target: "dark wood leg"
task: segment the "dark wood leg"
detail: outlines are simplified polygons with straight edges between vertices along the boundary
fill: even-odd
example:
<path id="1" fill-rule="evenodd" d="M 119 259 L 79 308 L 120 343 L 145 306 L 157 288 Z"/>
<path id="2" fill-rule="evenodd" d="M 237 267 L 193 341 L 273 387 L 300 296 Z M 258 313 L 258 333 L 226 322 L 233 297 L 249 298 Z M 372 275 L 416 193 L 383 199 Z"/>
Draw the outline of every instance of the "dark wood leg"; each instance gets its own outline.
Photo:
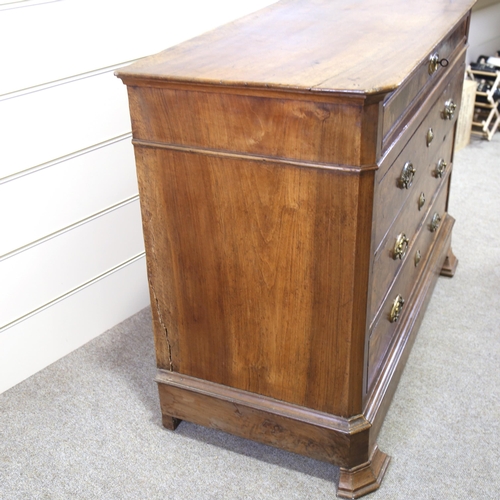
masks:
<path id="1" fill-rule="evenodd" d="M 177 418 L 162 414 L 162 423 L 164 427 L 170 430 L 174 431 L 178 426 L 181 422 L 183 420 L 181 420 Z"/>
<path id="2" fill-rule="evenodd" d="M 453 277 L 455 273 L 458 264 L 458 260 L 450 248 L 440 273 L 442 276 Z"/>
<path id="3" fill-rule="evenodd" d="M 378 489 L 390 461 L 390 457 L 379 450 L 376 444 L 369 461 L 365 463 L 350 469 L 340 467 L 340 478 L 337 496 L 342 498 L 355 499 L 367 494 Z"/>

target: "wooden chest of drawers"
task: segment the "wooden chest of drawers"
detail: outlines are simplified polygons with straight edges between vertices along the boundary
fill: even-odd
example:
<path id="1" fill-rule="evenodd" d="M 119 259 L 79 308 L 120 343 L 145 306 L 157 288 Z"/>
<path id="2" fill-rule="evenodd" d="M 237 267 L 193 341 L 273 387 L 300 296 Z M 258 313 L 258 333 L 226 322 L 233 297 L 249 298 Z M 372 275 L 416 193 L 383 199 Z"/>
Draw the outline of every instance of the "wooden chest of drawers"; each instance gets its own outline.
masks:
<path id="1" fill-rule="evenodd" d="M 456 263 L 450 248 L 453 219 L 447 212 L 456 118 L 460 102 L 471 1 L 424 0 L 419 2 L 315 0 L 287 0 L 118 71 L 128 88 L 140 192 L 157 357 L 159 392 L 164 425 L 172 430 L 183 419 L 222 430 L 341 466 L 338 496 L 356 498 L 377 488 L 390 459 L 376 447 L 376 439 L 438 274 L 453 275 Z"/>

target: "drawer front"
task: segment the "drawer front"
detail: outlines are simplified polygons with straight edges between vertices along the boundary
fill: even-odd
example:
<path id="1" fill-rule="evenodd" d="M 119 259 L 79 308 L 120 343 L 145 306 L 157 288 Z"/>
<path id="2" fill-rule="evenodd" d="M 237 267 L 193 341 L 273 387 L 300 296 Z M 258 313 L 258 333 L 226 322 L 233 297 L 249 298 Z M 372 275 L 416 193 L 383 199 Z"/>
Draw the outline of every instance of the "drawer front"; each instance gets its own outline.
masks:
<path id="1" fill-rule="evenodd" d="M 461 65 L 443 91 L 435 101 L 431 109 L 406 145 L 376 186 L 376 201 L 374 209 L 374 249 L 378 251 L 391 225 L 411 196 L 415 197 L 415 193 L 420 187 L 422 177 L 426 177 L 428 167 L 439 160 L 440 151 L 444 142 L 452 143 L 452 130 L 456 121 L 461 100 L 464 66 Z M 405 186 L 402 181 L 403 168 L 410 163 L 415 171 L 411 185 Z M 457 106 L 450 120 L 445 114 L 446 104 L 451 102 Z M 429 143 L 428 134 L 431 130 L 432 138 Z M 421 191 L 416 194 L 417 198 Z"/>
<path id="2" fill-rule="evenodd" d="M 420 103 L 435 85 L 438 80 L 444 77 L 447 70 L 466 44 L 469 19 L 469 14 L 458 23 L 455 29 L 450 32 L 447 37 L 437 44 L 425 59 L 421 61 L 408 81 L 402 84 L 387 100 L 383 105 L 383 150 L 389 145 L 403 127 L 407 116 L 412 115 L 412 109 L 418 107 Z M 435 55 L 439 61 L 444 60 L 449 61 L 446 67 L 439 65 L 432 67 L 431 59 Z"/>
<path id="3" fill-rule="evenodd" d="M 450 140 L 441 143 L 441 148 L 436 152 L 435 159 L 425 167 L 416 172 L 414 184 L 405 205 L 390 228 L 385 239 L 375 255 L 372 270 L 372 279 L 370 309 L 370 318 L 373 319 L 391 283 L 406 258 L 400 254 L 406 246 L 410 250 L 422 223 L 426 220 L 440 188 L 447 183 L 451 169 L 452 147 L 454 143 Z M 398 250 L 396 243 L 398 240 L 401 244 L 402 250 Z M 408 244 L 404 244 L 404 239 L 408 239 Z"/>
<path id="4" fill-rule="evenodd" d="M 368 390 L 370 389 L 380 371 L 390 346 L 394 338 L 399 321 L 406 312 L 404 304 L 400 316 L 397 321 L 391 321 L 391 313 L 396 297 L 401 296 L 407 303 L 421 271 L 430 253 L 431 248 L 439 233 L 439 229 L 446 214 L 446 209 L 448 189 L 447 188 L 449 176 L 447 176 L 446 181 L 441 188 L 434 203 L 430 208 L 419 232 L 410 246 L 400 271 L 388 293 L 371 329 L 368 354 Z M 433 218 L 436 213 L 440 216 L 441 222 L 435 231 L 431 230 Z"/>

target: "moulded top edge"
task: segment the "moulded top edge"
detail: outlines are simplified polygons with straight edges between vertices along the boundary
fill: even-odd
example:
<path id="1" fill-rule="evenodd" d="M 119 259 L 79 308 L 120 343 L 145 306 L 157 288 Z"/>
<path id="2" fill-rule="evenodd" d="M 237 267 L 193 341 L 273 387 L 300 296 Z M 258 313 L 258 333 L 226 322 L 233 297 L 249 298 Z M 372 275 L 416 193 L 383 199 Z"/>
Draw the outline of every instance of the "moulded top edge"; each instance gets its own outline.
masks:
<path id="1" fill-rule="evenodd" d="M 158 79 L 188 83 L 260 88 L 373 95 L 395 90 L 446 34 L 472 7 L 474 0 L 421 0 L 417 2 L 402 2 L 398 0 L 358 0 L 352 3 L 341 0 L 283 0 L 264 9 L 187 41 L 121 69 L 116 74 L 126 82 L 131 79 Z"/>

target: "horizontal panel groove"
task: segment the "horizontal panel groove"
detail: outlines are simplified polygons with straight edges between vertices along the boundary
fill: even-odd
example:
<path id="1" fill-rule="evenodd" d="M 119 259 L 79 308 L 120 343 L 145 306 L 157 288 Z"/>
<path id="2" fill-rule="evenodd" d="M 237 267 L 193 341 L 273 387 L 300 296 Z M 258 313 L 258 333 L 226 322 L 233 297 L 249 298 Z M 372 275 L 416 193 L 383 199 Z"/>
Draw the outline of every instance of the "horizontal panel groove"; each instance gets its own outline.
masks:
<path id="1" fill-rule="evenodd" d="M 28 93 L 19 98 L 0 100 L 0 113 L 3 118 L 0 122 L 0 134 L 3 140 L 3 146 L 1 151 L 0 174 L 1 178 L 18 173 L 95 145 L 107 140 L 130 133 L 131 127 L 126 88 L 110 71 L 87 78 L 74 80 L 64 85 L 58 85 L 39 92 Z"/>
<path id="2" fill-rule="evenodd" d="M 0 95 L 0 102 L 6 100 L 41 91 L 51 88 L 96 76 L 106 73 L 110 73 L 120 68 L 128 65 L 138 60 L 136 58 L 113 65 L 87 72 L 48 82 L 38 85 L 6 93 Z"/>
<path id="3" fill-rule="evenodd" d="M 109 213 L 135 201 L 139 200 L 139 195 L 137 194 L 109 207 L 67 226 L 56 231 L 37 240 L 22 246 L 3 255 L 0 255 L 0 262 L 4 260 L 12 257 L 33 247 L 60 235 L 64 233 L 72 230 L 82 225 L 90 222 Z"/>
<path id="4" fill-rule="evenodd" d="M 44 4 L 53 3 L 63 1 L 61 0 L 19 0 L 7 2 L 0 4 L 0 11 L 36 6 Z"/>
<path id="5" fill-rule="evenodd" d="M 28 313 L 0 327 L 0 334 L 1 334 L 8 329 L 56 304 L 69 297 L 117 272 L 145 257 L 145 252 L 143 251 L 101 274 L 87 281 L 80 285 L 57 297 Z"/>
<path id="6" fill-rule="evenodd" d="M 378 165 L 374 164 L 370 164 L 359 166 L 354 166 L 335 164 L 320 163 L 273 156 L 262 156 L 246 153 L 236 153 L 228 151 L 201 148 L 196 146 L 188 146 L 166 143 L 161 143 L 139 139 L 133 139 L 133 145 L 148 148 L 156 148 L 203 155 L 241 160 L 257 161 L 262 162 L 290 165 L 301 167 L 328 170 L 342 171 L 355 174 L 378 169 Z"/>
<path id="7" fill-rule="evenodd" d="M 132 133 L 130 132 L 99 143 L 50 161 L 6 176 L 0 179 L 0 185 L 39 171 L 53 166 L 99 149 L 121 141 L 129 139 L 132 137 Z"/>

